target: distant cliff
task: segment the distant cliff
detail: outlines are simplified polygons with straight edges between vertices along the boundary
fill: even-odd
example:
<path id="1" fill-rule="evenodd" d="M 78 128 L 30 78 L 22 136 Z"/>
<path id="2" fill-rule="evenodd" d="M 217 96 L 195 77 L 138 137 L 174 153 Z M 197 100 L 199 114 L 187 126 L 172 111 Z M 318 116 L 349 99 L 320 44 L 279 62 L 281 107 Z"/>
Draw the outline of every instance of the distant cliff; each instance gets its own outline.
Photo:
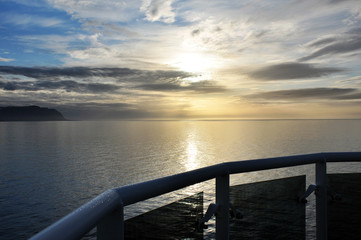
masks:
<path id="1" fill-rule="evenodd" d="M 61 113 L 54 109 L 44 108 L 36 106 L 26 106 L 24 107 L 0 107 L 0 121 L 64 121 L 66 120 Z"/>

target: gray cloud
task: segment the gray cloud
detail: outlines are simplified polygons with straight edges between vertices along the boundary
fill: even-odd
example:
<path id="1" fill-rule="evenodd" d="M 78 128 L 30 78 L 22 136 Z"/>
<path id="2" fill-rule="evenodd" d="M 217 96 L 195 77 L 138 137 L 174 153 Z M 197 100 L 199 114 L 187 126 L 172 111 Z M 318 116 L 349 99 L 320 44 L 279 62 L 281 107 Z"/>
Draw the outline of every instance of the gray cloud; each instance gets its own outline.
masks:
<path id="1" fill-rule="evenodd" d="M 328 37 L 317 41 L 308 45 L 311 47 L 322 47 L 309 55 L 299 59 L 301 61 L 306 61 L 323 56 L 327 55 L 338 54 L 348 53 L 356 51 L 361 50 L 361 28 L 354 28 L 345 33 L 343 37 L 333 38 Z"/>
<path id="2" fill-rule="evenodd" d="M 190 35 L 195 36 L 200 34 L 201 30 L 199 28 L 194 30 L 190 33 L 192 34 Z"/>
<path id="3" fill-rule="evenodd" d="M 249 76 L 256 79 L 265 80 L 282 80 L 295 79 L 312 78 L 319 77 L 333 73 L 340 72 L 344 70 L 339 68 L 334 68 L 316 67 L 310 64 L 300 63 L 290 62 L 292 63 L 283 63 L 264 67 L 248 73 Z"/>
<path id="4" fill-rule="evenodd" d="M 192 91 L 200 93 L 214 93 L 227 91 L 227 89 L 223 86 L 217 84 L 213 81 L 206 80 L 204 81 L 194 82 L 187 85 L 182 85 L 181 82 L 156 83 L 152 84 L 144 84 L 136 86 L 136 88 L 143 89 L 143 90 L 160 91 Z"/>
<path id="5" fill-rule="evenodd" d="M 358 38 L 350 39 L 340 42 L 336 42 L 318 50 L 315 52 L 305 57 L 301 58 L 300 57 L 300 61 L 305 61 L 329 54 L 337 54 L 346 53 L 361 49 L 361 37 Z"/>
<path id="6" fill-rule="evenodd" d="M 149 71 L 135 70 L 137 71 L 132 74 L 121 78 L 117 78 L 118 81 L 123 82 L 136 82 L 151 83 L 178 82 L 182 80 L 183 79 L 194 76 L 196 75 L 189 73 L 181 71 Z"/>
<path id="7" fill-rule="evenodd" d="M 0 84 L 0 89 L 8 91 L 23 90 L 28 91 L 51 90 L 63 89 L 69 92 L 86 93 L 108 93 L 115 92 L 121 88 L 136 89 L 165 92 L 166 91 L 191 91 L 201 93 L 209 93 L 222 92 L 226 91 L 226 87 L 218 85 L 215 81 L 206 80 L 198 82 L 189 83 L 183 79 L 194 76 L 193 74 L 181 71 L 151 71 L 123 68 L 97 68 L 79 67 L 57 68 L 33 67 L 34 68 L 9 66 L 0 66 L 0 74 L 6 75 L 7 74 L 29 77 L 35 79 L 34 81 L 24 81 L 20 79 L 8 81 L 4 81 L 9 77 L 4 77 Z M 93 78 L 110 78 L 115 83 L 94 83 Z M 127 83 L 125 85 L 119 83 Z"/>
<path id="8" fill-rule="evenodd" d="M 69 81 L 24 81 L 20 82 L 18 81 L 12 82 L 8 82 L 0 81 L 0 88 L 7 91 L 23 90 L 28 91 L 51 90 L 55 90 L 60 89 L 65 90 L 69 92 L 88 93 L 95 93 L 114 92 L 121 87 L 113 84 L 91 83 L 80 83 L 73 81 L 67 80 Z"/>
<path id="9" fill-rule="evenodd" d="M 178 91 L 182 89 L 182 88 L 179 84 L 171 83 L 155 83 L 153 84 L 144 84 L 136 86 L 136 88 L 145 90 L 158 91 Z"/>
<path id="10" fill-rule="evenodd" d="M 356 28 L 351 29 L 346 33 L 351 34 L 360 35 L 361 33 L 361 27 L 358 27 Z"/>
<path id="11" fill-rule="evenodd" d="M 245 96 L 244 97 L 248 99 L 276 100 L 298 100 L 303 99 L 308 100 L 306 99 L 329 100 L 352 100 L 361 99 L 361 93 L 359 89 L 353 88 L 307 88 L 305 89 L 301 89 L 281 90 L 275 91 L 261 92 Z"/>
<path id="12" fill-rule="evenodd" d="M 355 1 L 355 2 L 359 0 L 329 0 L 329 3 L 332 4 L 336 4 L 343 3 L 347 1 Z"/>
<path id="13" fill-rule="evenodd" d="M 120 35 L 125 38 L 128 37 L 137 37 L 138 35 L 137 33 L 132 31 L 126 27 L 117 25 L 113 23 L 107 23 L 103 21 L 94 19 L 80 19 L 79 22 L 81 22 L 83 27 L 89 31 L 96 33 L 100 33 L 98 32 L 104 33 L 107 35 L 111 34 L 115 34 Z"/>
<path id="14" fill-rule="evenodd" d="M 329 37 L 331 38 L 325 38 L 318 40 L 314 42 L 309 45 L 311 47 L 316 47 L 324 45 L 335 42 L 336 40 L 337 42 L 337 38 L 333 38 Z"/>
<path id="15" fill-rule="evenodd" d="M 16 75 L 20 75 L 32 78 L 40 79 L 44 79 L 60 77 L 68 77 L 79 78 L 84 79 L 92 77 L 100 77 L 104 78 L 107 77 L 116 79 L 123 82 L 132 82 L 137 81 L 142 82 L 153 81 L 157 79 L 171 79 L 184 78 L 192 76 L 192 74 L 187 72 L 179 71 L 150 71 L 134 69 L 124 68 L 102 68 L 80 67 L 50 68 L 52 67 L 27 67 L 5 66 L 0 66 L 0 73 Z"/>
<path id="16" fill-rule="evenodd" d="M 215 82 L 206 80 L 207 81 L 203 81 L 195 82 L 192 83 L 187 87 L 193 91 L 201 92 L 205 93 L 209 93 L 224 92 L 228 90 L 226 87 L 219 85 Z"/>
<path id="17" fill-rule="evenodd" d="M 108 77 L 125 76 L 130 75 L 135 73 L 135 71 L 127 68 L 98 68 L 76 67 L 61 68 L 41 67 L 27 67 L 5 66 L 0 66 L 0 73 L 10 74 L 17 75 L 22 75 L 27 77 L 36 78 L 62 77 L 73 77 L 80 78 L 97 76 L 104 77 Z"/>
<path id="18" fill-rule="evenodd" d="M 150 1 L 144 1 L 140 9 L 143 13 L 144 12 L 148 21 L 161 21 L 167 23 L 173 23 L 175 20 L 175 14 L 171 6 L 172 2 L 171 0 L 154 0 Z"/>

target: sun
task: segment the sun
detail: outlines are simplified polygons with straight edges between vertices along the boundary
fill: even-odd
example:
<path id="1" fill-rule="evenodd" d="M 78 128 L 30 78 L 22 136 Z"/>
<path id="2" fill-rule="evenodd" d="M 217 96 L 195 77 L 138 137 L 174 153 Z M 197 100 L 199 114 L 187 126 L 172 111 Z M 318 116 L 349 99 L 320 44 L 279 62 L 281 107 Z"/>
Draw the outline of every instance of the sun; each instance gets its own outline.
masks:
<path id="1" fill-rule="evenodd" d="M 174 57 L 170 62 L 170 66 L 177 68 L 182 71 L 196 73 L 207 73 L 212 70 L 215 66 L 215 63 L 213 58 L 204 54 L 200 53 L 182 53 L 184 54 L 179 54 Z"/>

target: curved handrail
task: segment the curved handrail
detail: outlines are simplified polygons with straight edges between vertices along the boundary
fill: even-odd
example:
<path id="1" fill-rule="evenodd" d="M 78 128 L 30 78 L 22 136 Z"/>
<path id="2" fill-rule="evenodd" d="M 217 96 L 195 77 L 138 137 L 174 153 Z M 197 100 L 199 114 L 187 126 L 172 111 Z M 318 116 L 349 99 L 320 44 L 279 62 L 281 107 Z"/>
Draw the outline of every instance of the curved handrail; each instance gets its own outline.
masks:
<path id="1" fill-rule="evenodd" d="M 112 189 L 106 191 L 55 223 L 37 234 L 31 238 L 32 240 L 49 239 L 78 239 L 97 225 L 98 221 L 111 212 L 120 207 L 125 206 L 170 192 L 201 182 L 209 180 L 223 175 L 241 173 L 263 170 L 287 167 L 311 164 L 322 162 L 357 162 L 361 161 L 361 152 L 336 152 L 332 153 L 319 153 L 261 159 L 231 162 L 222 163 L 174 175 L 164 177 L 144 182 L 124 186 Z"/>

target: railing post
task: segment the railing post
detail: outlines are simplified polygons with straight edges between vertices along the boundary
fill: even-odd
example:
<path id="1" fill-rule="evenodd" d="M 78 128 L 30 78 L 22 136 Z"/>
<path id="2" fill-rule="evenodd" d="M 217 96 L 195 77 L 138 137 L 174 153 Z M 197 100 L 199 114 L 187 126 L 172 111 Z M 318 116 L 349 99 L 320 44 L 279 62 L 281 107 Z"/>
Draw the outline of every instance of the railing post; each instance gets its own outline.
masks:
<path id="1" fill-rule="evenodd" d="M 229 174 L 225 174 L 227 175 L 218 176 L 216 179 L 216 203 L 218 206 L 218 210 L 216 216 L 216 239 L 219 240 L 225 240 L 229 239 Z"/>
<path id="2" fill-rule="evenodd" d="M 118 239 L 123 240 L 124 238 L 124 208 L 122 204 L 121 206 L 116 209 L 110 213 L 100 220 L 97 226 L 97 239 L 99 240 L 103 240 Z"/>
<path id="3" fill-rule="evenodd" d="M 316 163 L 316 187 L 317 185 L 316 192 L 316 239 L 319 240 L 327 240 L 328 238 L 327 233 L 328 235 L 327 224 L 327 174 L 326 161 L 324 158 L 324 160 Z"/>

